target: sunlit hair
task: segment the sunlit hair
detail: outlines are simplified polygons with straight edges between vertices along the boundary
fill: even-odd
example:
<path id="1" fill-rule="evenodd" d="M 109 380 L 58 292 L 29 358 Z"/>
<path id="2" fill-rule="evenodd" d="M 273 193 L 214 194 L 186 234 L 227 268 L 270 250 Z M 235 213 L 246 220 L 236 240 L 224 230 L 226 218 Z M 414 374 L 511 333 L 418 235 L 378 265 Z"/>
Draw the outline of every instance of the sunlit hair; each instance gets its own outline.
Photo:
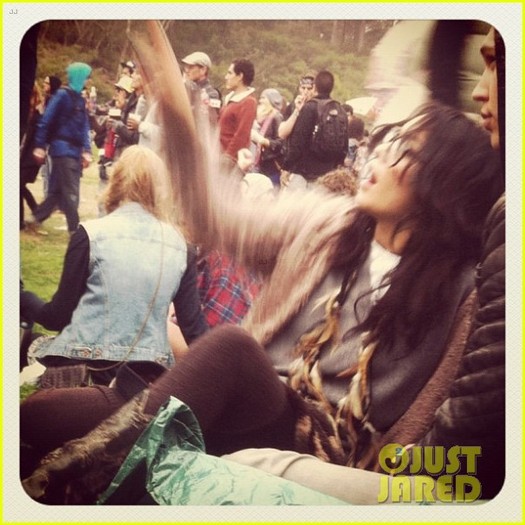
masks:
<path id="1" fill-rule="evenodd" d="M 410 341 L 415 343 L 423 337 L 428 329 L 446 310 L 456 288 L 458 275 L 467 267 L 474 267 L 480 256 L 483 225 L 489 210 L 502 192 L 502 181 L 497 153 L 491 149 L 489 135 L 458 111 L 438 103 L 431 103 L 420 108 L 412 118 L 419 117 L 406 136 L 418 136 L 419 147 L 413 159 L 415 170 L 411 185 L 415 196 L 415 208 L 401 220 L 398 229 L 410 222 L 411 235 L 403 252 L 401 262 L 387 278 L 389 289 L 358 328 L 369 332 L 387 348 L 397 331 L 402 330 Z M 368 252 L 375 225 L 374 218 L 359 210 L 355 221 L 341 241 L 338 264 L 344 268 L 361 262 Z M 374 132 L 371 138 L 371 149 L 380 143 L 394 125 L 388 125 Z M 406 121 L 394 124 L 402 126 Z"/>
<path id="2" fill-rule="evenodd" d="M 137 202 L 145 209 L 160 220 L 167 222 L 175 222 L 172 188 L 165 164 L 157 154 L 149 149 L 136 144 L 125 149 L 121 156 L 114 166 L 107 191 L 104 198 L 104 205 L 108 214 L 127 202 Z"/>

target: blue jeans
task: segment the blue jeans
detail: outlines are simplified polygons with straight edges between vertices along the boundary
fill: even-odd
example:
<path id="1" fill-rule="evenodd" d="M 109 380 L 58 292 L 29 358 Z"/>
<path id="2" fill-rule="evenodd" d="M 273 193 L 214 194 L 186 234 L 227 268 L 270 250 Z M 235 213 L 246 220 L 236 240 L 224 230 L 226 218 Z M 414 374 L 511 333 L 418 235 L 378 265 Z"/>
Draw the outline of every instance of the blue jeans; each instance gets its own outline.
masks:
<path id="1" fill-rule="evenodd" d="M 54 157 L 52 160 L 52 170 L 50 177 L 47 197 L 39 206 L 33 215 L 37 222 L 42 222 L 48 218 L 57 206 L 63 210 L 66 217 L 69 232 L 73 232 L 77 229 L 79 222 L 78 208 L 79 204 L 80 179 L 82 172 L 81 160 L 68 157 Z"/>

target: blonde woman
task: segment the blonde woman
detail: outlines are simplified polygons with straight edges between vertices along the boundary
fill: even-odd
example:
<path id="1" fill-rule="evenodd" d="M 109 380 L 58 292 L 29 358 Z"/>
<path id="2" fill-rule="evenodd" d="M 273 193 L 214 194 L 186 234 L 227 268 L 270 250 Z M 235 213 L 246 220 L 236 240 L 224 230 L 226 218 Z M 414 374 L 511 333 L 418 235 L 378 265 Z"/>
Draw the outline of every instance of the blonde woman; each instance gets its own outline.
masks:
<path id="1" fill-rule="evenodd" d="M 116 163 L 105 197 L 107 216 L 83 223 L 71 238 L 67 251 L 59 287 L 50 302 L 46 303 L 29 291 L 21 292 L 21 316 L 60 333 L 55 337 L 43 337 L 36 340 L 30 352 L 45 366 L 53 384 L 49 370 L 58 372 L 59 382 L 64 382 L 64 365 L 88 366 L 92 382 L 107 384 L 117 372 L 118 365 L 123 362 L 154 362 L 169 368 L 175 362 L 167 341 L 166 319 L 170 302 L 174 303 L 183 335 L 188 343 L 205 331 L 195 284 L 196 278 L 194 256 L 189 254 L 185 239 L 174 225 L 169 180 L 164 164 L 154 152 L 141 146 L 130 146 Z"/>
<path id="2" fill-rule="evenodd" d="M 254 171 L 264 174 L 271 179 L 274 186 L 278 187 L 280 176 L 280 166 L 282 159 L 283 140 L 278 137 L 278 129 L 283 119 L 281 112 L 283 101 L 282 97 L 278 90 L 271 88 L 265 90 L 261 93 L 257 110 L 257 115 L 251 133 L 251 140 L 254 146 Z"/>

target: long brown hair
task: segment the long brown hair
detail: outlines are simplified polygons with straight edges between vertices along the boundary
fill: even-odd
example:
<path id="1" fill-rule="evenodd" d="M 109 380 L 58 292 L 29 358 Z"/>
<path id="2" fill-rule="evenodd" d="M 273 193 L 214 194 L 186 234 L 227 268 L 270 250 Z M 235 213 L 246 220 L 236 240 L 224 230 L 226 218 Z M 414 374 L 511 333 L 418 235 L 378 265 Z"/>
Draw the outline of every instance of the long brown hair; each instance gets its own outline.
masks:
<path id="1" fill-rule="evenodd" d="M 400 264 L 387 277 L 383 285 L 390 288 L 355 330 L 369 332 L 372 340 L 380 341 L 382 348 L 389 348 L 397 333 L 404 333 L 408 341 L 414 344 L 421 340 L 430 326 L 439 321 L 441 313 L 445 311 L 454 292 L 458 275 L 468 265 L 474 266 L 480 256 L 482 231 L 485 217 L 503 189 L 498 155 L 491 149 L 488 135 L 460 112 L 439 103 L 424 105 L 413 117 L 421 117 L 411 131 L 426 137 L 417 155 L 417 173 L 412 184 L 417 207 L 400 224 L 409 221 L 414 225 L 413 232 L 404 250 Z M 350 267 L 359 262 L 368 251 L 375 224 L 375 220 L 363 212 L 358 212 L 357 217 L 340 243 L 338 267 Z M 375 147 L 393 126 L 389 125 L 376 131 L 371 138 L 371 149 Z M 394 126 L 403 125 L 405 121 Z"/>

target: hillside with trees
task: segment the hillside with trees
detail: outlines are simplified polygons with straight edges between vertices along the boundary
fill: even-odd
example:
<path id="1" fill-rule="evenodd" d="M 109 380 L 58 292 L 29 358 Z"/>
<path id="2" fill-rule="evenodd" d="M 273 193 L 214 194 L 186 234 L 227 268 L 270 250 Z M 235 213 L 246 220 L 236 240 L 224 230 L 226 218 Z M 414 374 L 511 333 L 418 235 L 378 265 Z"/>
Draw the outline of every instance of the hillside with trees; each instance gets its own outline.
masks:
<path id="1" fill-rule="evenodd" d="M 293 97 L 299 77 L 306 71 L 326 68 L 334 73 L 336 80 L 333 96 L 341 101 L 367 94 L 363 86 L 365 79 L 370 51 L 395 21 L 375 20 L 285 20 L 167 20 L 162 22 L 178 58 L 197 50 L 207 52 L 213 61 L 211 82 L 224 92 L 224 75 L 232 59 L 244 57 L 252 60 L 256 67 L 255 87 L 259 90 L 269 87 L 277 88 L 289 101 Z M 133 58 L 133 48 L 126 34 L 145 31 L 142 21 L 110 20 L 56 20 L 41 22 L 39 35 L 37 79 L 52 74 L 64 77 L 65 66 L 72 61 L 84 61 L 93 67 L 93 79 L 101 101 L 111 98 L 121 61 Z"/>

